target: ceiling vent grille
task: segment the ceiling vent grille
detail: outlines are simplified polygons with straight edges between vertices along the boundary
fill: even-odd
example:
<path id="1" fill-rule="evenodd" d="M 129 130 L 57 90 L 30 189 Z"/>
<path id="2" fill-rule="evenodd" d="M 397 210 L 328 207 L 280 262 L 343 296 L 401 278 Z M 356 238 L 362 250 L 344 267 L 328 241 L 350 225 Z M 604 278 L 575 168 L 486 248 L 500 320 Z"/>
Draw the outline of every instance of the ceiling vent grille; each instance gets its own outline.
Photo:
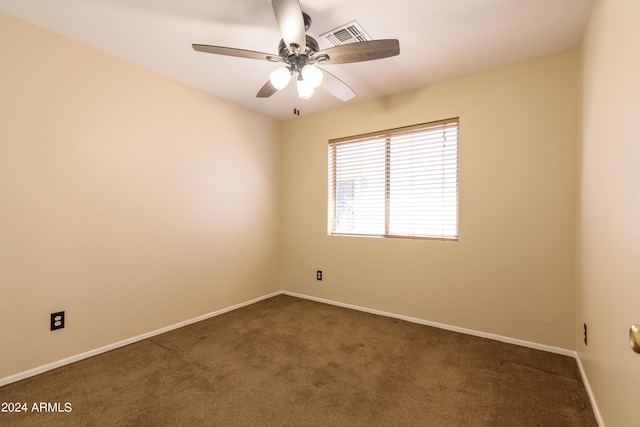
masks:
<path id="1" fill-rule="evenodd" d="M 320 35 L 320 38 L 328 41 L 334 46 L 338 46 L 346 44 L 373 40 L 371 38 L 357 22 L 357 20 Z"/>

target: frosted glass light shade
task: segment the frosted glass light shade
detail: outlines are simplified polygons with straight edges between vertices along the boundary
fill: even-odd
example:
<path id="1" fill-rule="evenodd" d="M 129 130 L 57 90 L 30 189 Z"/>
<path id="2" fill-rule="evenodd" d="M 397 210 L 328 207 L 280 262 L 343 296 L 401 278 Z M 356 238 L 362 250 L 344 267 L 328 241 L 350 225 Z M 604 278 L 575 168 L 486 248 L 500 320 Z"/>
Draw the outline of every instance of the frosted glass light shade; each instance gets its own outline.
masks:
<path id="1" fill-rule="evenodd" d="M 279 68 L 270 73 L 269 79 L 272 84 L 277 90 L 281 90 L 286 87 L 289 82 L 291 78 L 291 73 L 289 69 L 285 67 Z"/>
<path id="2" fill-rule="evenodd" d="M 312 97 L 314 93 L 314 91 L 313 86 L 312 86 L 305 80 L 298 80 L 297 83 L 297 89 L 298 97 L 301 99 L 307 99 Z"/>
<path id="3" fill-rule="evenodd" d="M 302 76 L 304 80 L 310 84 L 313 88 L 318 87 L 322 81 L 323 77 L 323 73 L 320 69 L 313 65 L 305 65 L 301 71 Z"/>

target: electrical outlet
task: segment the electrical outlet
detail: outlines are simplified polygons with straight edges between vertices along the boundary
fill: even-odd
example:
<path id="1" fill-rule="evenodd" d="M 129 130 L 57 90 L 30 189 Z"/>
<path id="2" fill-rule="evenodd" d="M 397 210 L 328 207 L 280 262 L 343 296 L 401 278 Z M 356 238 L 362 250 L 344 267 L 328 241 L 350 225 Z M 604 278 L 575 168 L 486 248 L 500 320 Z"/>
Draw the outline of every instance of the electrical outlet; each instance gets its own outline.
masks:
<path id="1" fill-rule="evenodd" d="M 318 281 L 322 281 L 322 272 L 321 270 L 317 270 L 317 279 Z"/>
<path id="2" fill-rule="evenodd" d="M 51 331 L 64 328 L 65 322 L 65 311 L 55 313 L 51 313 L 50 322 L 50 329 Z"/>
<path id="3" fill-rule="evenodd" d="M 583 334 L 584 344 L 587 345 L 588 345 L 587 326 L 585 322 L 583 325 Z"/>

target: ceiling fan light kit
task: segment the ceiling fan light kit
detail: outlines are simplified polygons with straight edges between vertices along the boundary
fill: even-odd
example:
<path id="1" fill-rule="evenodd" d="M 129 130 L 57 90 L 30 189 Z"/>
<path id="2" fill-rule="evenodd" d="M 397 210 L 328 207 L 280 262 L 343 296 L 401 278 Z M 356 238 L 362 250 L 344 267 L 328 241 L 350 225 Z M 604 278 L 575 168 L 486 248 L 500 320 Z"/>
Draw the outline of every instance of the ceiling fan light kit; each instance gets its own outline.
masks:
<path id="1" fill-rule="evenodd" d="M 279 68 L 270 73 L 268 82 L 259 90 L 257 97 L 266 98 L 285 88 L 294 75 L 296 79 L 297 91 L 299 99 L 307 99 L 313 96 L 315 88 L 321 86 L 338 99 L 347 101 L 355 97 L 355 92 L 347 85 L 334 75 L 316 66 L 316 64 L 328 65 L 367 61 L 399 55 L 399 42 L 395 39 L 361 41 L 320 50 L 316 40 L 305 34 L 311 24 L 311 18 L 301 10 L 299 0 L 272 0 L 272 5 L 277 23 L 283 38 L 279 44 L 278 55 L 240 49 L 209 45 L 193 44 L 193 49 L 202 52 L 222 55 L 264 60 L 283 63 L 284 67 Z"/>
<path id="2" fill-rule="evenodd" d="M 282 68 L 279 68 L 270 73 L 269 80 L 278 91 L 284 89 L 288 84 L 291 79 L 292 74 L 290 70 L 286 67 Z"/>
<path id="3" fill-rule="evenodd" d="M 299 77 L 297 81 L 297 93 L 299 98 L 302 99 L 307 99 L 311 98 L 314 94 L 315 92 L 313 86 L 308 82 L 303 79 L 304 78 Z"/>
<path id="4" fill-rule="evenodd" d="M 306 81 L 314 88 L 318 87 L 321 83 L 323 79 L 323 75 L 321 70 L 314 65 L 309 64 L 302 67 L 301 73 L 303 80 Z"/>
<path id="5" fill-rule="evenodd" d="M 309 99 L 314 93 L 314 88 L 319 86 L 323 79 L 322 71 L 312 64 L 307 64 L 301 70 L 297 70 L 287 67 L 279 68 L 270 73 L 269 79 L 272 85 L 279 91 L 286 87 L 291 79 L 293 72 L 297 73 L 297 91 L 300 99 Z"/>

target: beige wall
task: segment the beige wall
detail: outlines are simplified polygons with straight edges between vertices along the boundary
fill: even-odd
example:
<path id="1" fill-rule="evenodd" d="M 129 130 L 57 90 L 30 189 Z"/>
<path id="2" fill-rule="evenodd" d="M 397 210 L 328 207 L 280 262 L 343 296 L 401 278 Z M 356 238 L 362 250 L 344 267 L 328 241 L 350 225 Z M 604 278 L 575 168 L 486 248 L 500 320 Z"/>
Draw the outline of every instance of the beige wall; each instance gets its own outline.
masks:
<path id="1" fill-rule="evenodd" d="M 105 54 L 60 37 L 0 13 L 0 201 L 0 379 L 280 290 L 279 227 L 279 153 L 280 123 Z M 49 332 L 49 313 L 65 309 L 68 323 L 63 331 Z"/>
<path id="2" fill-rule="evenodd" d="M 582 335 L 578 336 L 578 353 L 597 403 L 602 419 L 607 426 L 617 427 L 636 426 L 640 423 L 640 355 L 633 353 L 628 345 L 628 331 L 631 324 L 640 324 L 640 56 L 638 52 L 640 37 L 640 3 L 636 1 L 609 0 L 596 2 L 582 45 L 583 88 L 582 93 L 582 135 L 580 159 L 581 169 L 579 189 L 577 331 L 581 332 L 583 322 L 588 324 L 589 346 L 582 345 Z"/>
<path id="3" fill-rule="evenodd" d="M 402 94 L 286 122 L 283 131 L 283 156 L 282 253 L 284 290 L 545 345 L 575 350 L 575 235 L 578 56 L 575 50 L 438 84 Z M 327 237 L 327 140 L 334 138 L 460 116 L 459 242 L 342 237 Z M 323 269 L 324 281 L 315 281 L 315 270 Z"/>

